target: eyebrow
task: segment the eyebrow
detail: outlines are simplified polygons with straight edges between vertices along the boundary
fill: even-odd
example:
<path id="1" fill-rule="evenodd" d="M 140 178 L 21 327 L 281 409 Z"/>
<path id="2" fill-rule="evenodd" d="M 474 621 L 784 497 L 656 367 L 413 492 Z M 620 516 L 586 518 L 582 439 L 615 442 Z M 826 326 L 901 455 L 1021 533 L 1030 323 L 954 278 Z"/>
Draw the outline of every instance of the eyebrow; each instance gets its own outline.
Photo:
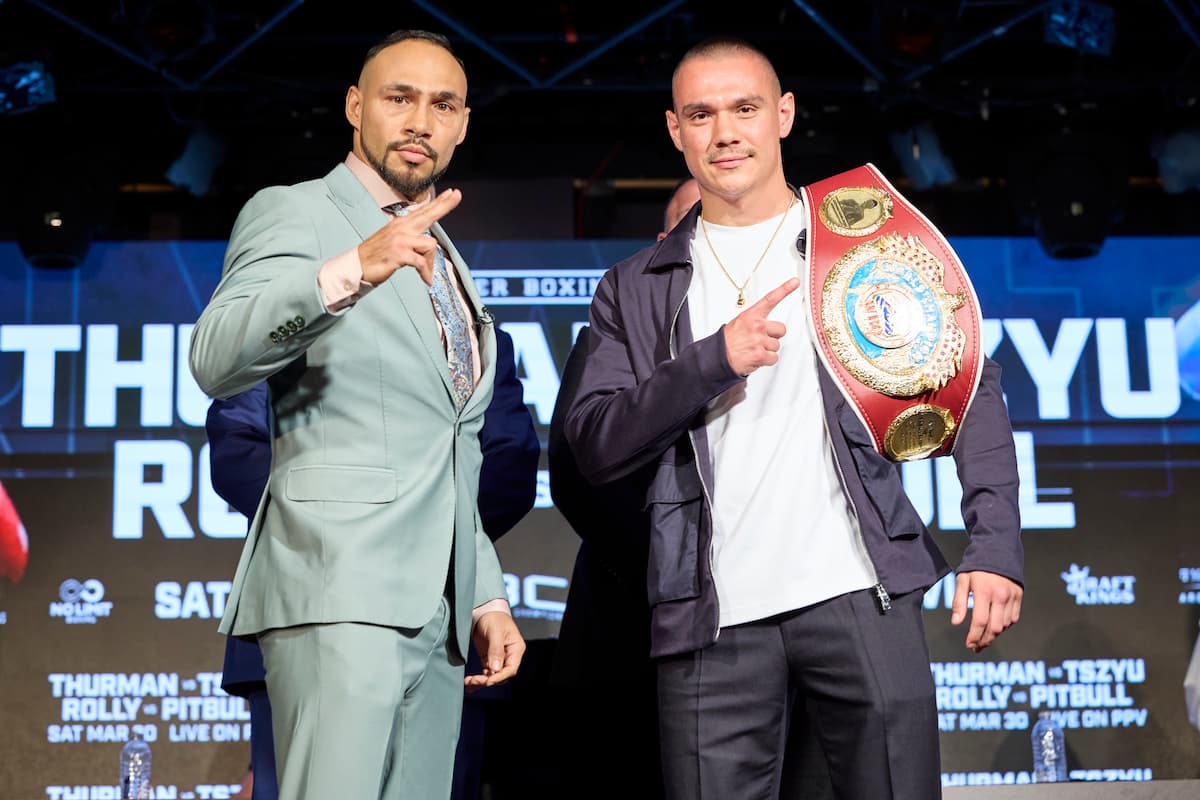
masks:
<path id="1" fill-rule="evenodd" d="M 397 83 L 393 83 L 382 86 L 382 91 L 387 92 L 392 92 L 404 94 L 421 94 L 425 93 L 413 85 Z M 431 93 L 433 99 L 437 101 L 446 100 L 452 100 L 462 104 L 466 102 L 456 91 L 446 89 Z"/>
<path id="2" fill-rule="evenodd" d="M 748 104 L 762 105 L 766 102 L 761 95 L 750 95 L 738 97 L 728 107 L 735 108 Z M 698 111 L 711 110 L 713 106 L 707 102 L 686 103 L 681 109 L 681 113 L 688 114 Z"/>

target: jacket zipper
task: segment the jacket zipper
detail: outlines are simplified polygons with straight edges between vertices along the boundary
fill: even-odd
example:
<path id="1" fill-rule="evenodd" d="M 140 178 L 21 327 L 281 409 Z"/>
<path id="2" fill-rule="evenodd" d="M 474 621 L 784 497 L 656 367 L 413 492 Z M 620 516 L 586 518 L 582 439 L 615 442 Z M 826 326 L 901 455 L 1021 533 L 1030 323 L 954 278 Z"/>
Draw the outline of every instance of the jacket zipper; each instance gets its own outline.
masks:
<path id="1" fill-rule="evenodd" d="M 713 505 L 700 463 L 700 459 L 693 431 L 689 429 L 688 437 L 705 500 L 708 505 L 710 517 L 710 526 L 715 525 Z M 713 587 L 713 599 L 717 612 L 717 620 L 716 629 L 713 633 L 713 642 L 719 639 L 720 629 L 719 616 L 720 602 L 716 590 L 715 579 L 713 571 L 713 548 L 712 537 L 710 534 L 709 551 L 709 558 L 707 564 L 707 575 Z M 672 359 L 677 358 L 675 334 L 679 315 L 687 297 L 686 291 L 674 313 L 669 334 L 669 349 Z"/>
<path id="2" fill-rule="evenodd" d="M 880 607 L 881 613 L 886 613 L 891 610 L 891 598 L 882 583 L 877 583 L 874 588 L 877 599 Z"/>

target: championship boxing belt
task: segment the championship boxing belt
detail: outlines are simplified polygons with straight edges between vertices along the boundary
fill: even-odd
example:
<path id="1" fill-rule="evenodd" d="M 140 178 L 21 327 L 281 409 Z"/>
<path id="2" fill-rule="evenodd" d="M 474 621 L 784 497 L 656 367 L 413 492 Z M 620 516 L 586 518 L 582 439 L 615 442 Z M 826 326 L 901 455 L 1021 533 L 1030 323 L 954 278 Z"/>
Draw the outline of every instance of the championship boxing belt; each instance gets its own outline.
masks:
<path id="1" fill-rule="evenodd" d="M 810 318 L 821 359 L 871 435 L 876 449 L 890 460 L 899 462 L 951 454 L 959 427 L 977 391 L 983 360 L 981 341 L 982 318 L 976 295 L 962 264 L 946 240 L 920 211 L 906 201 L 873 165 L 868 164 L 802 188 L 808 220 L 807 253 Z"/>

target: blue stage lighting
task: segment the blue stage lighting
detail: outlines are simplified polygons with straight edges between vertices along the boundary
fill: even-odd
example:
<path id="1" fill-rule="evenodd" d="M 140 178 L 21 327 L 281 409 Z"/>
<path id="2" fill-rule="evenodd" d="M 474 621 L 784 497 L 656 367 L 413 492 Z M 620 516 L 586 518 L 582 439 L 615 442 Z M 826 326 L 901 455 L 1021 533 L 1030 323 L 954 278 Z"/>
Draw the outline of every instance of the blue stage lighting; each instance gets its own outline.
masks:
<path id="1" fill-rule="evenodd" d="M 1193 128 L 1179 131 L 1154 141 L 1151 154 L 1157 159 L 1163 190 L 1169 194 L 1176 194 L 1200 189 L 1200 129 Z"/>
<path id="2" fill-rule="evenodd" d="M 1085 52 L 1107 56 L 1111 54 L 1115 32 L 1114 10 L 1111 6 L 1085 0 L 1055 0 L 1047 10 L 1045 16 L 1045 40 L 1049 43 Z"/>
<path id="3" fill-rule="evenodd" d="M 15 114 L 31 110 L 37 106 L 52 103 L 56 100 L 53 78 L 40 62 L 26 62 L 0 68 L 0 114 Z"/>
<path id="4" fill-rule="evenodd" d="M 183 153 L 171 164 L 166 173 L 166 178 L 177 187 L 184 189 L 196 196 L 206 195 L 210 189 L 214 173 L 223 161 L 226 148 L 226 140 L 206 126 L 200 125 L 193 130 L 187 140 Z"/>
<path id="5" fill-rule="evenodd" d="M 914 189 L 921 190 L 952 184 L 957 180 L 957 173 L 949 157 L 944 153 L 938 136 L 930 123 L 921 122 L 908 129 L 893 132 L 890 137 L 893 153 L 900 164 L 905 174 L 912 182 Z"/>

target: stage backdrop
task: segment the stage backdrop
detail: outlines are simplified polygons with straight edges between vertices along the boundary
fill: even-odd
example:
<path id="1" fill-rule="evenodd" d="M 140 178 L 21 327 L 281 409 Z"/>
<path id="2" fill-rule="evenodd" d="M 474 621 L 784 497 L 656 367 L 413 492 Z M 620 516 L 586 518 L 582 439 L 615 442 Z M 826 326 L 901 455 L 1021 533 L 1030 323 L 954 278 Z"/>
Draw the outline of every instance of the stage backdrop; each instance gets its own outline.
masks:
<path id="1" fill-rule="evenodd" d="M 29 269 L 13 243 L 0 243 L 0 480 L 8 499 L 0 498 L 0 797 L 115 798 L 119 746 L 132 731 L 152 742 L 158 798 L 220 798 L 232 793 L 248 762 L 246 705 L 218 689 L 224 641 L 215 633 L 247 524 L 211 491 L 203 424 L 208 402 L 186 369 L 190 329 L 218 279 L 223 242 L 97 243 L 82 269 L 65 273 Z M 1029 781 L 1029 730 L 1039 711 L 1048 710 L 1063 722 L 1075 780 L 1139 780 L 1200 777 L 1200 735 L 1186 721 L 1181 682 L 1196 633 L 1200 590 L 1200 483 L 1200 271 L 1194 262 L 1200 239 L 1111 239 L 1097 259 L 1049 261 L 1031 239 L 959 239 L 954 242 L 982 297 L 987 352 L 1001 363 L 1020 464 L 1027 580 L 1022 622 L 980 657 L 964 649 L 965 631 L 948 625 L 953 575 L 925 597 L 947 785 Z M 484 299 L 515 343 L 526 399 L 544 442 L 563 362 L 603 270 L 640 246 L 628 241 L 498 242 L 460 242 Z M 530 639 L 555 636 L 578 541 L 552 506 L 543 471 L 535 510 L 499 543 L 510 603 Z M 953 462 L 945 459 L 905 466 L 906 489 L 952 558 L 966 545 Z M 21 538 L 28 535 L 28 564 L 22 570 Z"/>

